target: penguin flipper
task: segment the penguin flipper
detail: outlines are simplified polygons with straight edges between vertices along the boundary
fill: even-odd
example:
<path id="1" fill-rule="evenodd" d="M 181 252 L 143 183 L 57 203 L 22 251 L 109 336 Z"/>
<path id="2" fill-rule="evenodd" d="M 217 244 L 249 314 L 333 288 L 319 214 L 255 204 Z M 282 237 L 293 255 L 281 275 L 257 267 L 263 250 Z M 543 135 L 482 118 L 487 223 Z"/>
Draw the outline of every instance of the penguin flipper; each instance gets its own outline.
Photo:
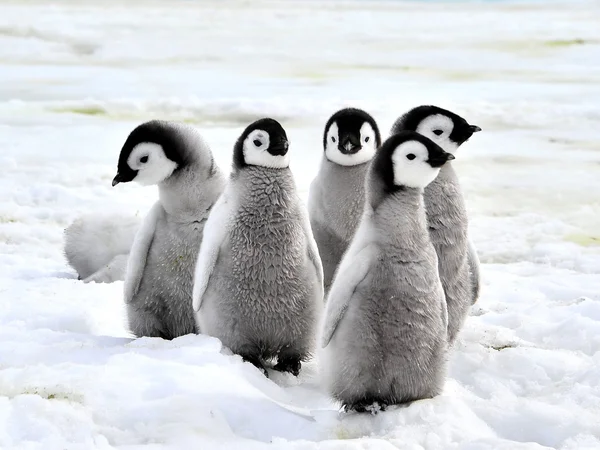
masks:
<path id="1" fill-rule="evenodd" d="M 374 244 L 369 244 L 356 251 L 350 249 L 343 259 L 338 269 L 328 297 L 325 315 L 326 317 L 320 344 L 324 348 L 328 345 L 345 314 L 358 286 L 367 276 L 373 260 L 376 256 L 377 252 L 377 248 Z"/>
<path id="2" fill-rule="evenodd" d="M 126 304 L 131 302 L 138 291 L 144 272 L 149 251 L 155 234 L 157 222 L 164 212 L 161 203 L 156 202 L 144 219 L 140 228 L 137 232 L 134 239 L 127 263 L 124 285 L 124 300 Z"/>
<path id="3" fill-rule="evenodd" d="M 470 271 L 472 287 L 472 304 L 475 304 L 479 297 L 480 293 L 480 263 L 474 243 L 470 239 L 468 242 L 468 263 Z"/>
<path id="4" fill-rule="evenodd" d="M 324 294 L 324 274 L 322 262 L 316 241 L 313 234 L 309 216 L 305 213 L 303 216 L 303 227 L 307 242 L 307 250 L 309 259 L 313 265 L 316 272 L 318 282 L 320 286 L 320 297 L 323 298 Z"/>
<path id="5" fill-rule="evenodd" d="M 228 233 L 228 228 L 227 224 L 233 212 L 233 203 L 227 187 L 212 208 L 204 226 L 202 239 L 195 268 L 193 290 L 192 295 L 194 311 L 199 311 L 202 304 L 203 297 L 208 285 L 219 255 L 220 248 Z"/>

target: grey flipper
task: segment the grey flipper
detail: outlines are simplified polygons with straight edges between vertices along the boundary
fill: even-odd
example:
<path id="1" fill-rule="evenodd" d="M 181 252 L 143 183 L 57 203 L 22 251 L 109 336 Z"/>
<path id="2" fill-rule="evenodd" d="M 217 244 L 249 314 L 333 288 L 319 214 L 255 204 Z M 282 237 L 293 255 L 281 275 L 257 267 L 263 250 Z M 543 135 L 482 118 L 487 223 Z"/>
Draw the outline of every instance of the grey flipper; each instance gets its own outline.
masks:
<path id="1" fill-rule="evenodd" d="M 233 213 L 233 200 L 230 189 L 228 185 L 213 207 L 204 227 L 202 244 L 200 245 L 198 257 L 195 269 L 193 290 L 192 297 L 194 311 L 198 312 L 201 308 L 204 295 L 209 284 L 211 276 L 219 255 L 220 248 L 228 232 L 227 222 Z"/>
<path id="2" fill-rule="evenodd" d="M 136 234 L 129 256 L 124 284 L 124 300 L 126 304 L 130 303 L 138 291 L 144 272 L 148 255 L 154 236 L 159 218 L 164 215 L 164 210 L 159 202 L 156 202 L 144 219 L 140 228 Z"/>
<path id="3" fill-rule="evenodd" d="M 473 295 L 472 300 L 472 304 L 476 303 L 479 297 L 480 293 L 480 261 L 475 247 L 473 242 L 469 240 L 469 246 L 468 261 L 470 270 L 472 286 L 472 291 Z"/>
<path id="4" fill-rule="evenodd" d="M 318 295 L 323 301 L 324 293 L 324 270 L 322 261 L 316 241 L 314 236 L 309 218 L 305 211 L 302 211 L 303 216 L 303 229 L 306 241 L 307 241 L 307 249 L 308 257 L 312 264 L 316 273 L 317 281 L 320 287 L 320 292 Z"/>
<path id="5" fill-rule="evenodd" d="M 357 287 L 366 277 L 371 266 L 373 258 L 376 257 L 377 248 L 371 245 L 367 245 L 363 247 L 350 248 L 347 255 L 340 264 L 339 275 L 328 297 L 326 313 L 326 318 L 321 339 L 321 346 L 326 347 L 332 338 L 339 324 L 343 319 Z"/>

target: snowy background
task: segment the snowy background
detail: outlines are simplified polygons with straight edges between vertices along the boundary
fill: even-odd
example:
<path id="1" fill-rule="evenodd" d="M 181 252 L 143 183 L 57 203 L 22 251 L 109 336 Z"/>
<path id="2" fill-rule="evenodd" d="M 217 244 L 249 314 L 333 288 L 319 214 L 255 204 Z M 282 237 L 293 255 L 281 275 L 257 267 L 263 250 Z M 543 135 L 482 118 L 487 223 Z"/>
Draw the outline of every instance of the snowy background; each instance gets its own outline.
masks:
<path id="1" fill-rule="evenodd" d="M 583 449 L 600 448 L 600 10 L 599 2 L 397 2 L 142 1 L 122 6 L 116 2 L 1 2 L 0 17 L 0 449 L 253 449 L 267 446 L 285 449 Z M 471 219 L 471 232 L 483 263 L 483 290 L 453 354 L 444 395 L 374 416 L 341 415 L 320 388 L 315 363 L 306 364 L 299 379 L 273 372 L 270 380 L 222 349 L 219 341 L 203 336 L 186 336 L 170 342 L 157 339 L 130 339 L 124 326 L 121 283 L 86 285 L 78 281 L 62 255 L 63 229 L 80 213 L 100 211 L 144 214 L 157 197 L 156 189 L 127 184 L 111 187 L 120 148 L 130 130 L 144 120 L 162 117 L 196 124 L 210 143 L 221 167 L 229 171 L 233 141 L 250 121 L 265 115 L 281 120 L 291 140 L 292 168 L 304 198 L 321 159 L 321 131 L 329 115 L 342 106 L 360 106 L 374 115 L 385 135 L 398 114 L 425 102 L 448 108 L 484 129 L 461 148 L 456 164 L 464 188 Z"/>

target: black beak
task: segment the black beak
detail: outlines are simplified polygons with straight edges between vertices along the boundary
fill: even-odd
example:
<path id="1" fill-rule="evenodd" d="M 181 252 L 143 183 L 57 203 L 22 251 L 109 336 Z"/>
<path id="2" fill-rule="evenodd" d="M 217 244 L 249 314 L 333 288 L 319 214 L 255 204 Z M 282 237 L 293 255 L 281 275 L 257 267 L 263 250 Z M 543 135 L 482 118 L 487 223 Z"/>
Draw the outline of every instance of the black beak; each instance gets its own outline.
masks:
<path id="1" fill-rule="evenodd" d="M 431 167 L 436 168 L 443 166 L 447 161 L 454 160 L 455 156 L 450 153 L 446 152 L 443 152 L 445 153 L 438 154 L 429 157 L 428 162 L 429 163 Z"/>
<path id="2" fill-rule="evenodd" d="M 358 138 L 352 134 L 348 134 L 340 140 L 338 148 L 342 154 L 356 154 L 362 147 Z"/>
<path id="3" fill-rule="evenodd" d="M 117 173 L 112 182 L 112 186 L 114 187 L 115 186 L 121 182 L 123 181 L 123 180 L 122 176 L 118 173 Z"/>
<path id="4" fill-rule="evenodd" d="M 289 146 L 289 142 L 286 140 L 280 140 L 282 141 L 272 143 L 267 151 L 271 154 L 275 156 L 284 156 L 288 152 Z"/>
<path id="5" fill-rule="evenodd" d="M 483 130 L 478 126 L 474 125 L 470 125 L 470 129 L 473 133 L 478 132 Z"/>

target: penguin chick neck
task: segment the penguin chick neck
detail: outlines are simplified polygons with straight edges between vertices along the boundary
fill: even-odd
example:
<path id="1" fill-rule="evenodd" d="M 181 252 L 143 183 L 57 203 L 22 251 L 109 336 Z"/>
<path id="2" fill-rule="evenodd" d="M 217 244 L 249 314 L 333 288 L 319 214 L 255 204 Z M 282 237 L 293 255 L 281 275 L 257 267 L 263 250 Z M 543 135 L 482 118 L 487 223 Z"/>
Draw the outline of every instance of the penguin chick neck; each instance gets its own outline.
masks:
<path id="1" fill-rule="evenodd" d="M 214 162 L 208 167 L 201 165 L 198 160 L 192 160 L 185 167 L 181 167 L 169 177 L 158 184 L 160 202 L 167 213 L 177 222 L 192 222 L 206 219 L 209 211 L 220 195 L 225 184 L 225 178 Z"/>

